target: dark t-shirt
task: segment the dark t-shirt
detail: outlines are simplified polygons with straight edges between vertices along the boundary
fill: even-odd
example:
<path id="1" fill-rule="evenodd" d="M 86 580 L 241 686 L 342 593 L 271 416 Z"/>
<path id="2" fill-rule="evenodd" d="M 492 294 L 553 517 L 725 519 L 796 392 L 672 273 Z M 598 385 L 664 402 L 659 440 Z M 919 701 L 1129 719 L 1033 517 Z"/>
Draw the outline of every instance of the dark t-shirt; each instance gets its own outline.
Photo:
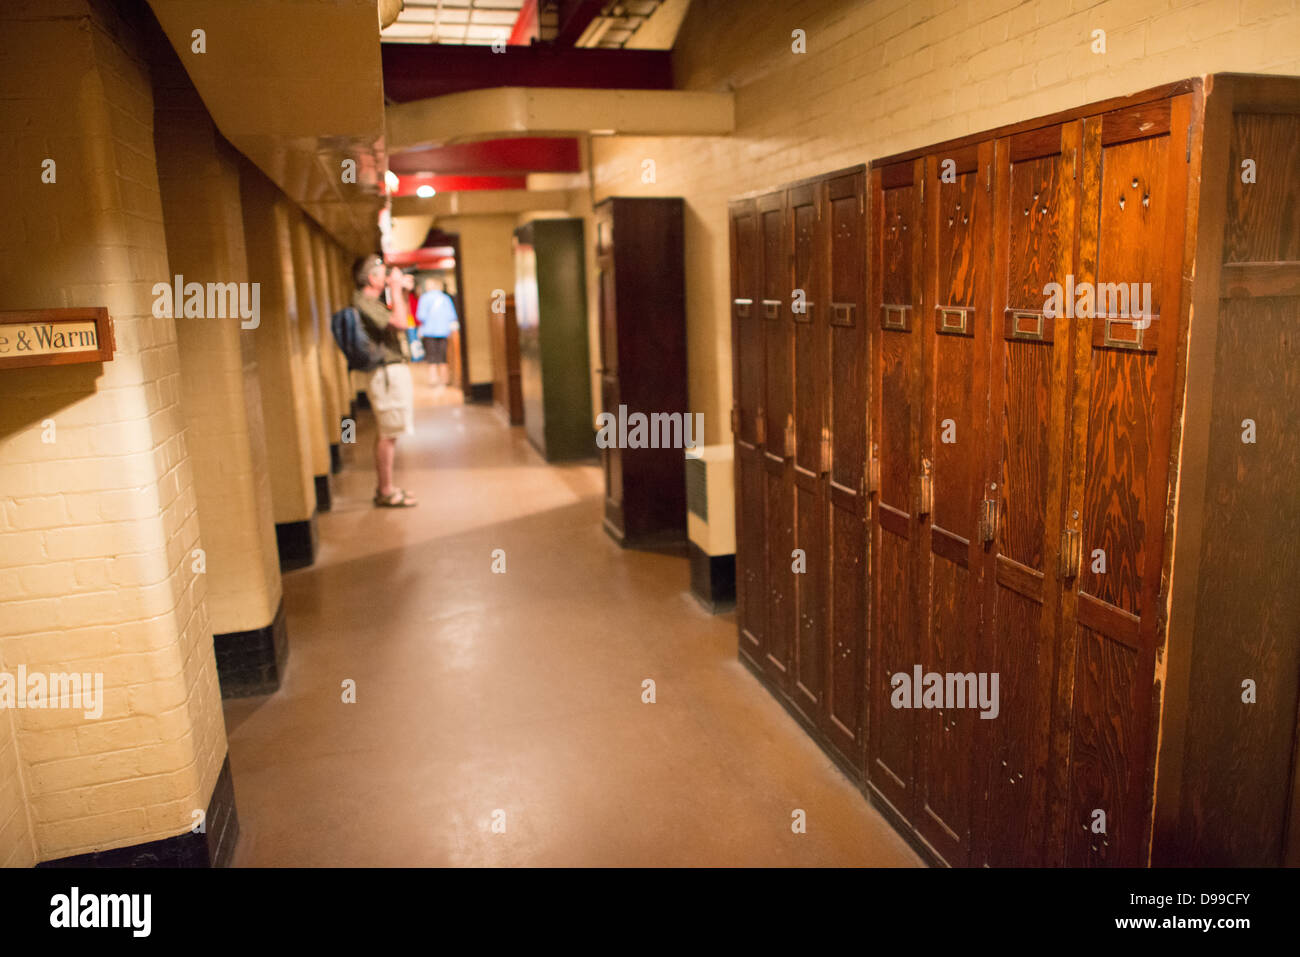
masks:
<path id="1" fill-rule="evenodd" d="M 388 308 L 380 299 L 367 295 L 363 290 L 357 289 L 353 295 L 352 305 L 357 308 L 367 334 L 379 347 L 386 362 L 397 362 L 408 361 L 406 338 L 401 331 L 391 325 L 391 313 Z"/>

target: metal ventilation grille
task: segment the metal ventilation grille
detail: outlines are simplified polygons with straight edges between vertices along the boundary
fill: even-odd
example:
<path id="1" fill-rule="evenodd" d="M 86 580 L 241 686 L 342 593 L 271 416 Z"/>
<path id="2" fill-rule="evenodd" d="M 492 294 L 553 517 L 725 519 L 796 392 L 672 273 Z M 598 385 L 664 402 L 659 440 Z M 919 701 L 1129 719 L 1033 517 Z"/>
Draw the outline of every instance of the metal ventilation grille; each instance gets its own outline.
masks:
<path id="1" fill-rule="evenodd" d="M 704 521 L 708 521 L 707 478 L 706 462 L 702 458 L 688 457 L 685 460 L 686 491 L 688 510 Z"/>

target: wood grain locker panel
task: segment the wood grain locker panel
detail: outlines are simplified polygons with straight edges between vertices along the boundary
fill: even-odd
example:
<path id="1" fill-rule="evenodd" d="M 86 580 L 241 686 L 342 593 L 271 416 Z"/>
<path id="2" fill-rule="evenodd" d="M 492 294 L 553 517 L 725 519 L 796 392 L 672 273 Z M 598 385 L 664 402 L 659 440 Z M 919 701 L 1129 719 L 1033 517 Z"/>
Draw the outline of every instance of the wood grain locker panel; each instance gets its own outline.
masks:
<path id="1" fill-rule="evenodd" d="M 927 160 L 927 191 L 932 196 L 926 240 L 927 319 L 917 325 L 925 340 L 926 423 L 922 432 L 922 482 L 930 483 L 929 506 L 920 506 L 928 529 L 923 535 L 924 558 L 916 580 L 922 594 L 920 663 L 926 672 L 963 675 L 994 670 L 980 658 L 982 564 L 977 512 L 983 494 L 988 406 L 988 371 L 991 324 L 989 300 L 992 269 L 992 167 L 995 143 L 988 141 L 959 150 L 935 154 Z M 953 866 L 970 863 L 977 784 L 976 738 L 987 736 L 987 725 L 973 708 L 918 709 L 918 831 Z"/>
<path id="2" fill-rule="evenodd" d="M 789 310 L 780 320 L 789 325 L 794 367 L 791 397 L 793 409 L 785 426 L 785 450 L 793 491 L 795 510 L 795 546 L 802 551 L 806 571 L 790 575 L 794 601 L 794 645 L 792 651 L 792 698 L 813 725 L 823 726 L 825 671 L 827 666 L 825 618 L 828 555 L 826 541 L 825 495 L 821 475 L 822 436 L 826 382 L 825 370 L 824 235 L 822 192 L 817 183 L 789 188 L 787 198 L 790 251 Z"/>
<path id="3" fill-rule="evenodd" d="M 866 494 L 867 422 L 869 353 L 865 314 L 865 171 L 859 171 L 826 180 L 826 285 L 829 295 L 823 325 L 828 351 L 824 380 L 829 383 L 825 403 L 829 432 L 829 468 L 825 476 L 829 562 L 828 601 L 829 672 L 827 677 L 826 728 L 832 744 L 856 765 L 861 765 L 866 683 L 868 558 Z"/>
<path id="4" fill-rule="evenodd" d="M 1129 865 L 1137 860 L 1142 829 L 1140 803 L 1135 792 L 1139 775 L 1132 754 L 1143 747 L 1145 732 L 1140 726 L 1141 698 L 1148 693 L 1140 676 L 1137 651 L 1080 625 L 1077 638 L 1078 664 L 1075 670 L 1074 709 L 1066 865 L 1075 867 Z M 1100 824 L 1099 811 L 1104 813 L 1104 834 L 1095 830 Z"/>
<path id="5" fill-rule="evenodd" d="M 1177 324 L 1182 294 L 1190 95 L 1158 104 L 1116 111 L 1085 120 L 1082 146 L 1080 280 L 1096 283 L 1095 315 L 1073 320 L 1083 331 L 1075 346 L 1075 376 L 1068 527 L 1078 530 L 1080 549 L 1062 629 L 1075 636 L 1067 864 L 1129 866 L 1145 862 L 1150 832 L 1149 793 L 1153 779 L 1156 630 L 1165 542 Z M 1149 286 L 1150 316 L 1145 318 L 1102 294 L 1103 284 Z M 1093 835 L 1081 818 L 1097 809 L 1105 810 L 1108 835 Z"/>
<path id="6" fill-rule="evenodd" d="M 867 714 L 871 734 L 867 744 L 867 773 L 873 789 L 910 823 L 915 820 L 916 711 L 892 707 L 892 675 L 909 675 L 920 659 L 916 581 L 919 541 L 916 505 L 922 402 L 922 337 L 917 328 L 922 304 L 921 268 L 924 233 L 922 213 L 923 161 L 914 161 L 872 170 L 870 270 L 881 280 L 873 285 L 868 307 L 869 347 L 871 351 L 871 449 L 879 479 L 871 514 L 871 599 Z"/>
<path id="7" fill-rule="evenodd" d="M 1068 676 L 1059 667 L 1068 654 L 1056 628 L 1060 589 L 1055 567 L 1063 490 L 1065 409 L 1068 375 L 1070 326 L 1044 314 L 1046 287 L 1072 273 L 1077 199 L 1077 149 L 1082 128 L 1076 122 L 1026 132 L 998 141 L 996 172 L 994 330 L 990 376 L 989 497 L 994 504 L 992 540 L 984 560 L 986 623 L 984 658 L 999 675 L 1000 711 L 979 751 L 987 806 L 977 848 L 980 860 L 994 866 L 1059 864 L 1063 858 L 1066 784 L 1064 771 L 1070 721 Z"/>

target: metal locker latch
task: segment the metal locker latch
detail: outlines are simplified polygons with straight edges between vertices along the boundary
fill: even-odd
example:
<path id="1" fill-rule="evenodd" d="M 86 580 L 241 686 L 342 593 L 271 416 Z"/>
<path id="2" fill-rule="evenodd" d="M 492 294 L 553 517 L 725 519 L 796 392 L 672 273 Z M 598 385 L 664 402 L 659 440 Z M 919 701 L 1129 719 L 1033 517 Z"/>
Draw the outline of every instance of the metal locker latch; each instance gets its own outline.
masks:
<path id="1" fill-rule="evenodd" d="M 871 443 L 871 456 L 868 465 L 867 493 L 877 493 L 880 488 L 880 464 L 878 443 Z"/>
<path id="2" fill-rule="evenodd" d="M 795 427 L 792 413 L 787 415 L 784 433 L 784 454 L 787 459 L 794 457 L 795 445 Z"/>
<path id="3" fill-rule="evenodd" d="M 922 463 L 922 471 L 920 479 L 920 500 L 918 514 L 930 514 L 933 509 L 933 486 L 932 463 L 928 458 L 923 458 Z"/>
<path id="4" fill-rule="evenodd" d="M 1080 571 L 1082 554 L 1082 539 L 1079 531 L 1067 528 L 1063 530 L 1061 541 L 1060 566 L 1061 578 L 1070 579 L 1077 577 Z"/>
<path id="5" fill-rule="evenodd" d="M 982 503 L 979 527 L 980 537 L 983 542 L 989 543 L 994 541 L 996 534 L 998 518 L 998 503 L 996 499 L 985 499 Z"/>
<path id="6" fill-rule="evenodd" d="M 823 426 L 821 437 L 821 473 L 825 474 L 829 472 L 831 468 L 832 447 L 831 442 L 831 435 L 828 427 Z"/>
<path id="7" fill-rule="evenodd" d="M 764 408 L 760 406 L 757 412 L 755 427 L 756 429 L 756 440 L 757 444 L 761 445 L 765 443 L 766 435 L 766 421 Z"/>

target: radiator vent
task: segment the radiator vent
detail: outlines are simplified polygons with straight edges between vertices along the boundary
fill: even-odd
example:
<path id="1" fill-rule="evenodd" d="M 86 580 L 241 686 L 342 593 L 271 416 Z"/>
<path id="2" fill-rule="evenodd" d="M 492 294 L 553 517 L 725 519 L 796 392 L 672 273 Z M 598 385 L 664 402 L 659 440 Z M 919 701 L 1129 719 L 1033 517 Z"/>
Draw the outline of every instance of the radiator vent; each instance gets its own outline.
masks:
<path id="1" fill-rule="evenodd" d="M 688 510 L 703 521 L 708 522 L 707 468 L 704 459 L 687 456 L 685 460 L 686 493 Z"/>

